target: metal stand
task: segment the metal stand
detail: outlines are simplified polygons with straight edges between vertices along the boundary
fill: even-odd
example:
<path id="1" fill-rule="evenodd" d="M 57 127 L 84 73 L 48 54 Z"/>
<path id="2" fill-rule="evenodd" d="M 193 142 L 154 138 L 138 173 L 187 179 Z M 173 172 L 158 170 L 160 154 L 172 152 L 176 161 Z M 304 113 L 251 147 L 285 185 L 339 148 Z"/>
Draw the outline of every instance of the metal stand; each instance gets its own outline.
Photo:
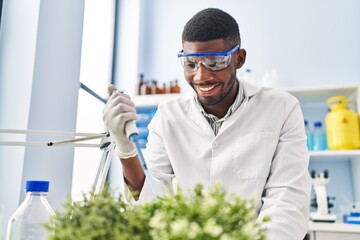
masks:
<path id="1" fill-rule="evenodd" d="M 96 194 L 100 193 L 103 189 L 109 169 L 115 147 L 115 143 L 110 139 L 110 134 L 106 132 L 97 134 L 89 133 L 75 133 L 71 132 L 49 131 L 26 130 L 4 129 L 0 129 L 0 133 L 13 134 L 37 135 L 44 136 L 60 136 L 75 137 L 72 139 L 58 141 L 42 142 L 26 142 L 4 141 L 0 141 L 0 146 L 26 146 L 49 147 L 88 147 L 92 148 L 94 147 L 99 148 L 103 151 L 102 156 L 93 185 L 94 193 Z M 101 139 L 101 143 L 99 144 L 84 143 L 84 142 L 95 139 Z"/>
<path id="2" fill-rule="evenodd" d="M 103 190 L 104 186 L 108 173 L 115 147 L 115 146 L 114 142 L 110 141 L 109 136 L 108 136 L 104 138 L 103 137 L 100 148 L 103 152 L 101 160 L 98 169 L 95 180 L 93 184 L 94 192 L 96 194 L 98 194 Z"/>

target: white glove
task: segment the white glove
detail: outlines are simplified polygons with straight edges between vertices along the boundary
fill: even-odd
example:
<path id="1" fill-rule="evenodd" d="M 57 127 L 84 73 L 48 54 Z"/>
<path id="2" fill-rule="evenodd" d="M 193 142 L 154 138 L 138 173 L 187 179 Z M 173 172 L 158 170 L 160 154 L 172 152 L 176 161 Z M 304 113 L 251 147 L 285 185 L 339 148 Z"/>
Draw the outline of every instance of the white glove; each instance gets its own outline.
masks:
<path id="1" fill-rule="evenodd" d="M 109 88 L 109 92 L 113 92 L 107 102 L 103 110 L 103 120 L 111 136 L 115 139 L 118 158 L 124 159 L 136 156 L 137 154 L 134 144 L 130 141 L 126 135 L 125 130 L 125 123 L 132 120 L 137 120 L 140 118 L 136 115 L 135 104 L 131 100 L 129 96 L 123 93 L 116 91 L 114 93 L 115 87 L 111 85 Z"/>

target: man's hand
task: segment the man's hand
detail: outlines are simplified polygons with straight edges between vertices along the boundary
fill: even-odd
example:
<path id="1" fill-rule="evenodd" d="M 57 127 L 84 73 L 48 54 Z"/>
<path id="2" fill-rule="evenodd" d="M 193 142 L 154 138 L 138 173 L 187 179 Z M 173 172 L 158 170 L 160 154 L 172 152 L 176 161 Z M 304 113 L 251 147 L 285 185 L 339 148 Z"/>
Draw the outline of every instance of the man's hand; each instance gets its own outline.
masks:
<path id="1" fill-rule="evenodd" d="M 140 118 L 136 115 L 135 104 L 131 100 L 129 96 L 121 92 L 117 91 L 114 85 L 109 85 L 108 90 L 110 96 L 103 110 L 103 120 L 108 130 L 113 138 L 115 139 L 118 158 L 124 159 L 136 156 L 137 154 L 135 147 L 131 141 L 127 137 L 125 131 L 125 123 L 132 120 L 137 120 Z"/>

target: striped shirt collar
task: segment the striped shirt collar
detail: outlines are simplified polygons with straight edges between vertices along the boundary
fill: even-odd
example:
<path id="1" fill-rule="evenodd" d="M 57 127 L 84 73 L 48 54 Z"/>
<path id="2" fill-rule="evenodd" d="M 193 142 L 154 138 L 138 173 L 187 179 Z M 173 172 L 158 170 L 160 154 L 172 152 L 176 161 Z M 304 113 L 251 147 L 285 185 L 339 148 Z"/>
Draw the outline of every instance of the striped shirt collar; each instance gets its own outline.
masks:
<path id="1" fill-rule="evenodd" d="M 225 116 L 220 119 L 216 116 L 212 114 L 207 113 L 201 104 L 197 96 L 195 96 L 195 101 L 200 111 L 206 119 L 212 128 L 214 132 L 215 136 L 216 136 L 220 129 L 224 121 L 228 119 L 239 107 L 243 101 L 244 97 L 244 89 L 243 85 L 241 81 L 238 81 L 238 93 L 234 102 L 230 107 Z"/>

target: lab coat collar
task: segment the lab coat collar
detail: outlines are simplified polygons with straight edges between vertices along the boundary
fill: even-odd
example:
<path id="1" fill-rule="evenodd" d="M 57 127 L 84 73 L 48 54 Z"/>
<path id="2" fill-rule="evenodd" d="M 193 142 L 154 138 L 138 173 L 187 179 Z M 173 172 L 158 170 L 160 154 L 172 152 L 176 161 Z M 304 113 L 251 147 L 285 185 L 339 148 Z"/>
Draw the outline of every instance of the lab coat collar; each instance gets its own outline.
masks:
<path id="1" fill-rule="evenodd" d="M 190 96 L 189 103 L 189 107 L 188 116 L 200 127 L 201 127 L 208 136 L 213 139 L 215 138 L 215 135 L 213 130 L 208 122 L 204 116 L 199 109 L 195 100 L 196 95 L 195 91 L 191 98 Z"/>
<path id="2" fill-rule="evenodd" d="M 246 81 L 238 80 L 241 81 L 244 87 L 245 98 L 247 98 L 247 100 L 258 93 L 259 92 L 260 92 L 262 88 L 254 85 Z"/>

